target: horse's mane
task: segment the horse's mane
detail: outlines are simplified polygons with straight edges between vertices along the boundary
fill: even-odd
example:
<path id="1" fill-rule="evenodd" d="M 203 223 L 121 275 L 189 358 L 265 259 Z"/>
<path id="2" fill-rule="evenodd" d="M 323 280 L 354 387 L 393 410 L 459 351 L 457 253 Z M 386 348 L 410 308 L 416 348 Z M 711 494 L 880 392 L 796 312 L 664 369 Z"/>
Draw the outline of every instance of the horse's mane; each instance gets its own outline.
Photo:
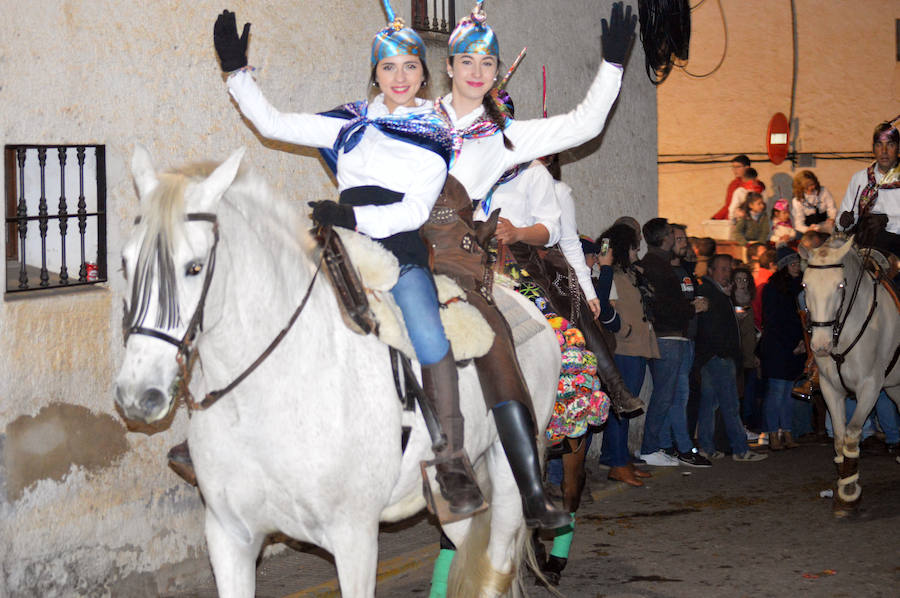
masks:
<path id="1" fill-rule="evenodd" d="M 150 306 L 153 277 L 158 275 L 157 300 L 158 308 L 154 326 L 158 328 L 173 328 L 181 321 L 177 299 L 177 279 L 173 255 L 176 240 L 184 235 L 185 209 L 184 193 L 188 185 L 206 179 L 220 164 L 212 162 L 198 162 L 158 174 L 158 183 L 149 196 L 143 199 L 141 218 L 146 230 L 135 269 L 135 280 L 132 287 L 131 307 L 127 318 L 132 326 L 141 324 Z M 261 239 L 276 234 L 285 247 L 293 245 L 303 249 L 309 220 L 304 219 L 292 203 L 274 194 L 266 182 L 251 169 L 242 166 L 221 201 L 232 205 L 243 217 L 247 227 L 254 230 Z"/>

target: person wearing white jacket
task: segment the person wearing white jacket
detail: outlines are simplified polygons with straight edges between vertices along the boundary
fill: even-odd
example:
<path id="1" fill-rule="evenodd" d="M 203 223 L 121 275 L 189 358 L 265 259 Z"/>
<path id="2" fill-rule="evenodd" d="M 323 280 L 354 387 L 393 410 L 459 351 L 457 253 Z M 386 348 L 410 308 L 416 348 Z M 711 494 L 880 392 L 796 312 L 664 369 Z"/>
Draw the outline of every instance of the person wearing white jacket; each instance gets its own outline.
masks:
<path id="1" fill-rule="evenodd" d="M 390 23 L 375 35 L 371 50 L 372 84 L 382 91 L 373 100 L 349 103 L 323 114 L 280 112 L 266 100 L 253 78 L 246 56 L 249 24 L 245 24 L 243 36 L 238 37 L 234 13 L 225 10 L 215 23 L 214 40 L 230 93 L 243 113 L 263 136 L 285 142 L 325 149 L 326 161 L 335 168 L 341 202 L 326 201 L 310 202 L 313 219 L 320 224 L 354 229 L 375 239 L 398 258 L 401 275 L 391 291 L 404 316 L 409 336 L 422 369 L 423 388 L 430 397 L 447 440 L 445 448 L 436 448 L 436 478 L 452 513 L 469 516 L 483 505 L 483 498 L 467 467 L 455 361 L 439 315 L 439 304 L 424 245 L 417 231 L 428 218 L 445 182 L 452 149 L 451 133 L 434 113 L 432 103 L 415 97 L 428 82 L 424 43 L 416 32 L 403 26 L 386 3 Z"/>

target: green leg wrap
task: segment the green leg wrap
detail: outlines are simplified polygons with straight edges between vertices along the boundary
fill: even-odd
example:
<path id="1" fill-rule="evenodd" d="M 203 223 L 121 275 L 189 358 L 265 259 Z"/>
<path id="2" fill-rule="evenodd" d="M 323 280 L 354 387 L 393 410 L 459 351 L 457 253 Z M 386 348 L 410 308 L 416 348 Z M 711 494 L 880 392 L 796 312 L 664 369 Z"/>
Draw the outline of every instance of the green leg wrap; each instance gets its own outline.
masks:
<path id="1" fill-rule="evenodd" d="M 575 519 L 574 513 L 570 513 L 572 519 L 569 525 L 558 529 L 554 538 L 550 555 L 561 558 L 568 558 L 572 541 L 574 535 Z"/>
<path id="2" fill-rule="evenodd" d="M 455 550 L 447 549 L 441 549 L 435 563 L 433 573 L 429 598 L 446 598 L 448 585 L 448 580 L 451 564 L 455 554 Z"/>

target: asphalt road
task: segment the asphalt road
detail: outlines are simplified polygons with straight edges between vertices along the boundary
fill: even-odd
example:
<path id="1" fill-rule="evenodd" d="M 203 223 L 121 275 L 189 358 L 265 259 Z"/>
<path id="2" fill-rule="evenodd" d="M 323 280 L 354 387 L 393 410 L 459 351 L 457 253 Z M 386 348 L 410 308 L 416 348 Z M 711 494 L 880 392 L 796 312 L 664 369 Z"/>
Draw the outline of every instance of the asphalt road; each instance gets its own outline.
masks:
<path id="1" fill-rule="evenodd" d="M 820 492 L 834 487 L 835 473 L 830 445 L 805 445 L 756 463 L 736 463 L 729 458 L 715 461 L 712 468 L 646 468 L 655 474 L 641 489 L 606 480 L 606 471 L 599 467 L 589 468 L 588 495 L 577 516 L 576 532 L 568 564 L 558 590 L 568 598 L 790 597 L 900 597 L 900 465 L 890 456 L 863 456 L 861 463 L 862 503 L 858 516 L 843 521 L 833 518 L 830 499 L 820 497 Z M 438 533 L 424 516 L 382 529 L 377 593 L 379 597 L 427 596 Z M 300 546 L 265 559 L 258 569 L 257 596 L 268 598 L 339 596 L 332 562 L 324 552 Z M 205 598 L 217 595 L 211 584 L 174 595 L 169 598 Z M 523 578 L 527 595 L 536 598 L 553 596 L 526 574 Z"/>

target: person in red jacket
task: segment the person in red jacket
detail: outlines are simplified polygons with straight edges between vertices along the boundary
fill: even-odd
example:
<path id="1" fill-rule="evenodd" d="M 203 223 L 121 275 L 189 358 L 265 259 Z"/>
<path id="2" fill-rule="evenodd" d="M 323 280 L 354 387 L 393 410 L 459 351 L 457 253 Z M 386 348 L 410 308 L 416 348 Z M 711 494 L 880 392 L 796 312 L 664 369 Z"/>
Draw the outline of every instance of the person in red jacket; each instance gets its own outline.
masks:
<path id="1" fill-rule="evenodd" d="M 742 154 L 734 157 L 731 162 L 732 171 L 735 177 L 730 183 L 726 191 L 725 202 L 723 206 L 712 216 L 712 219 L 719 220 L 723 220 L 728 219 L 728 212 L 734 191 L 741 187 L 746 169 L 750 167 L 750 161 L 748 157 Z"/>

